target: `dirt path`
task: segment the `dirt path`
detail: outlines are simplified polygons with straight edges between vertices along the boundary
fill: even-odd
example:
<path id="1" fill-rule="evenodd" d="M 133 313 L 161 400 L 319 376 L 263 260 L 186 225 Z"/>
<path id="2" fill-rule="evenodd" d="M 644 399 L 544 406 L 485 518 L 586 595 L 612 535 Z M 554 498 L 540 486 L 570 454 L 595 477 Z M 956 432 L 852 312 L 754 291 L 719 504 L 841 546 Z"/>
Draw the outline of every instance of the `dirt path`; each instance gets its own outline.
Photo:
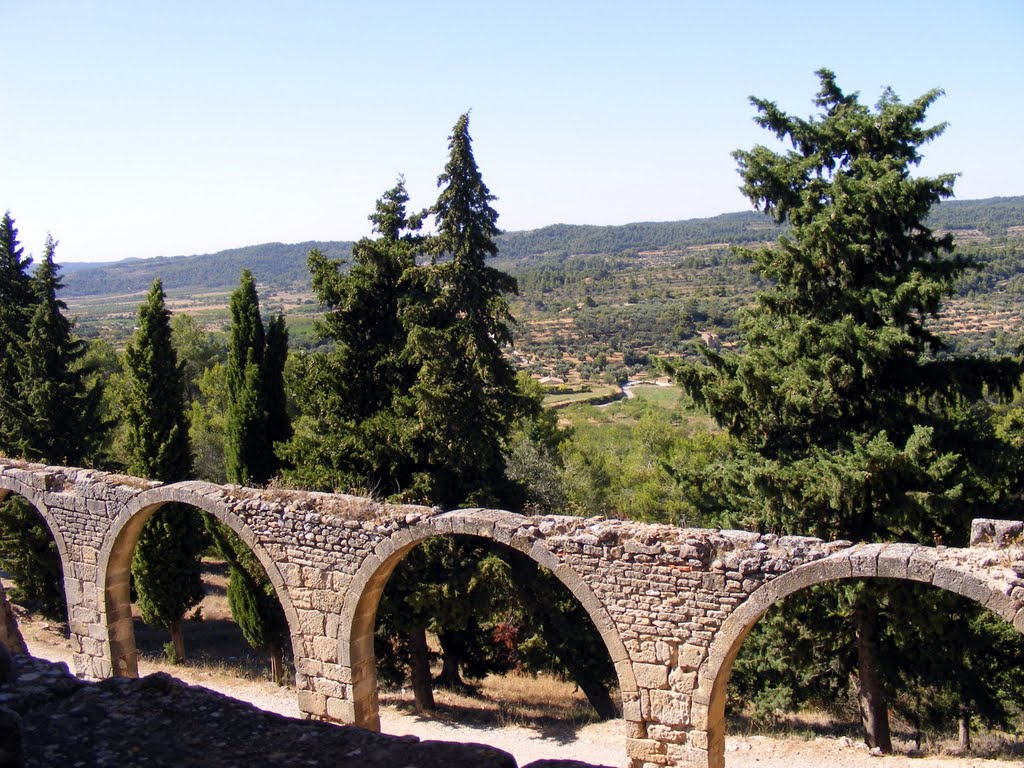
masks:
<path id="1" fill-rule="evenodd" d="M 579 760 L 596 765 L 621 766 L 625 764 L 624 725 L 619 721 L 574 728 L 566 725 L 541 729 L 519 726 L 496 727 L 450 722 L 441 717 L 427 718 L 405 713 L 393 705 L 381 708 L 382 731 L 398 735 L 412 734 L 422 739 L 485 743 L 510 752 L 521 766 L 535 760 L 557 758 Z M 729 738 L 727 742 L 726 763 L 728 768 L 892 768 L 1004 768 L 1024 765 L 1024 761 L 949 757 L 873 756 L 863 745 L 845 737 L 811 739 L 742 736 Z M 185 682 L 206 687 L 252 704 L 265 710 L 293 717 L 299 716 L 294 689 L 275 686 L 271 683 L 230 677 L 220 670 L 177 667 L 170 671 Z M 33 624 L 21 627 L 31 654 L 52 660 L 70 662 L 69 642 L 44 625 Z M 142 675 L 169 668 L 142 661 L 140 671 Z"/>

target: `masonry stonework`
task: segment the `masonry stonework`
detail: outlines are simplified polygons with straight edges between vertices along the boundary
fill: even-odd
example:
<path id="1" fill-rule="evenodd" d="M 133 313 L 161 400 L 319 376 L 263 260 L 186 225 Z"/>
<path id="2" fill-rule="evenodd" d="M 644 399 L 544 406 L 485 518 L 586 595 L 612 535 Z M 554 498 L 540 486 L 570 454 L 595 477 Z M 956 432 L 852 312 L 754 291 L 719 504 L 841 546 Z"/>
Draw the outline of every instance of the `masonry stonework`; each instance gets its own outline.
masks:
<path id="1" fill-rule="evenodd" d="M 978 601 L 1024 633 L 1024 523 L 1008 521 L 975 521 L 971 548 L 821 541 L 814 538 L 674 527 L 596 518 L 526 517 L 502 511 L 477 509 L 450 511 L 411 505 L 392 505 L 350 496 L 184 482 L 168 485 L 91 470 L 35 465 L 0 458 L 0 499 L 13 491 L 34 504 L 53 534 L 63 565 L 76 672 L 91 679 L 139 674 L 129 602 L 129 563 L 143 523 L 163 504 L 179 501 L 201 509 L 228 525 L 250 546 L 268 574 L 287 616 L 296 665 L 299 707 L 308 717 L 379 728 L 373 629 L 379 597 L 394 567 L 413 546 L 431 536 L 464 535 L 483 537 L 518 550 L 552 571 L 580 601 L 601 634 L 617 672 L 628 733 L 624 748 L 631 768 L 724 765 L 724 705 L 727 679 L 742 642 L 761 614 L 785 596 L 815 584 L 850 578 L 892 578 L 928 583 Z"/>

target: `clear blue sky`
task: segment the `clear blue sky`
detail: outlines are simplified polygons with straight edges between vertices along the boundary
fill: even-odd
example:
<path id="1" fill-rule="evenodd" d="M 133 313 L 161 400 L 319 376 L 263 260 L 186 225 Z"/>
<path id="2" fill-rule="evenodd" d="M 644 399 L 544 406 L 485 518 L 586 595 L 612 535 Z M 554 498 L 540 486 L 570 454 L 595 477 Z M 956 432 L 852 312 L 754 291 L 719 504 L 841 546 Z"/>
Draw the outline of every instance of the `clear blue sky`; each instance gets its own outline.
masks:
<path id="1" fill-rule="evenodd" d="M 694 218 L 750 208 L 740 194 L 731 151 L 771 139 L 752 122 L 751 94 L 771 99 L 793 114 L 811 115 L 818 67 L 833 68 L 841 86 L 873 104 L 887 84 L 907 101 L 936 86 L 946 90 L 930 117 L 950 124 L 946 134 L 926 149 L 925 174 L 958 170 L 957 198 L 1024 194 L 1020 145 L 1024 120 L 1024 7 L 1018 0 L 962 2 L 604 2 L 279 2 L 79 2 L 0 0 L 0 208 L 15 216 L 26 251 L 39 255 L 47 231 L 59 241 L 59 262 L 202 253 L 260 242 L 355 239 L 370 233 L 367 218 L 376 198 L 404 172 L 415 208 L 433 203 L 451 126 L 470 108 L 476 158 L 507 231 L 558 223 L 603 224 Z"/>

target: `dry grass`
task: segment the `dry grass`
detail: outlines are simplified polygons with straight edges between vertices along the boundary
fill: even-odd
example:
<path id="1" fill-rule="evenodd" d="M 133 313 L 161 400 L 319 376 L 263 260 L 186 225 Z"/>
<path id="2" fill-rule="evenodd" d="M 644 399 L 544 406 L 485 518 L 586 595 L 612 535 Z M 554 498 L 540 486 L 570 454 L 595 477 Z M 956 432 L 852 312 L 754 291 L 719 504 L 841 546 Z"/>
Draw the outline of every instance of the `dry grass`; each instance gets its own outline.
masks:
<path id="1" fill-rule="evenodd" d="M 526 725 L 538 727 L 560 724 L 582 725 L 597 722 L 596 714 L 581 691 L 572 684 L 549 675 L 510 674 L 503 676 L 491 675 L 476 683 L 474 695 L 446 690 L 435 690 L 435 701 L 438 708 L 430 717 L 440 720 L 503 727 L 513 725 Z M 381 704 L 392 705 L 406 712 L 416 711 L 411 690 L 383 691 L 380 696 Z"/>
<path id="2" fill-rule="evenodd" d="M 852 709 L 832 712 L 820 710 L 809 710 L 781 715 L 773 725 L 757 726 L 747 712 L 728 715 L 727 732 L 730 736 L 764 736 L 776 739 L 794 739 L 812 740 L 822 738 L 846 738 L 855 743 L 862 743 L 863 735 L 858 713 Z M 998 731 L 988 731 L 972 734 L 972 747 L 967 754 L 960 750 L 956 735 L 922 735 L 919 747 L 913 729 L 908 723 L 893 719 L 891 723 L 893 744 L 896 753 L 913 757 L 934 756 L 968 756 L 978 758 L 1017 761 L 1024 757 L 1024 736 Z"/>

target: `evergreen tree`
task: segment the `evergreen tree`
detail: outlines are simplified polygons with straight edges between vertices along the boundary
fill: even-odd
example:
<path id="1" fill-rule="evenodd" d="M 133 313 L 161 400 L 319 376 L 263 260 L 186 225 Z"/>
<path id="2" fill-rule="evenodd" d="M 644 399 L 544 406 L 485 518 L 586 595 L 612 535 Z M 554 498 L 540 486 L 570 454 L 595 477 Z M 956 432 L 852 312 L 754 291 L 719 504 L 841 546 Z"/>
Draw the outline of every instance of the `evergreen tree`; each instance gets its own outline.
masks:
<path id="1" fill-rule="evenodd" d="M 308 256 L 314 291 L 328 311 L 317 327 L 318 338 L 332 343 L 331 350 L 301 357 L 292 383 L 302 416 L 285 451 L 293 468 L 287 474 L 294 483 L 325 490 L 359 490 L 378 496 L 395 496 L 409 487 L 417 459 L 410 439 L 411 425 L 409 395 L 415 373 L 403 354 L 408 338 L 399 313 L 408 300 L 407 273 L 415 268 L 415 255 L 423 240 L 417 234 L 419 219 L 406 214 L 408 198 L 402 179 L 376 203 L 375 212 L 370 216 L 377 239 L 364 238 L 353 246 L 353 265 L 344 273 L 340 262 L 327 259 L 316 249 Z"/>
<path id="2" fill-rule="evenodd" d="M 239 287 L 230 299 L 231 324 L 228 356 L 225 368 L 228 411 L 224 437 L 226 474 L 229 482 L 245 485 L 262 485 L 267 483 L 279 468 L 275 454 L 275 442 L 287 439 L 290 433 L 283 379 L 288 337 L 283 315 L 277 315 L 264 330 L 253 274 L 246 268 L 242 273 Z M 283 655 L 287 626 L 272 586 L 256 560 L 240 540 L 207 518 L 207 528 L 229 566 L 228 596 L 232 614 L 251 646 L 269 653 L 274 681 L 283 681 Z"/>
<path id="3" fill-rule="evenodd" d="M 59 267 L 53 260 L 56 243 L 48 236 L 42 259 L 32 278 L 37 299 L 19 360 L 18 399 L 11 409 L 17 425 L 16 445 L 25 458 L 75 466 L 87 465 L 95 458 L 107 426 L 99 417 L 102 382 L 86 383 L 89 372 L 80 365 L 88 345 L 73 335 L 73 324 L 65 317 L 66 304 L 56 296 L 61 287 Z"/>
<path id="4" fill-rule="evenodd" d="M 292 431 L 287 405 L 287 396 L 285 387 L 284 372 L 288 354 L 288 332 L 283 313 L 279 313 L 268 322 L 266 332 L 266 344 L 263 364 L 265 393 L 267 412 L 267 440 L 270 457 L 270 476 L 276 476 L 282 468 L 277 449 L 278 444 L 283 443 L 291 437 Z"/>
<path id="5" fill-rule="evenodd" d="M 963 541 L 972 516 L 997 516 L 1010 494 L 1000 462 L 984 462 L 1000 452 L 984 424 L 985 395 L 1009 395 L 1021 377 L 1021 360 L 961 358 L 950 355 L 928 325 L 971 261 L 953 253 L 952 237 L 935 233 L 925 224 L 931 206 L 952 195 L 954 176 L 916 177 L 910 173 L 920 160 L 919 147 L 940 135 L 945 126 L 922 127 L 927 111 L 941 92 L 934 90 L 905 105 L 888 89 L 873 110 L 839 89 L 831 72 L 822 69 L 816 103 L 822 114 L 807 120 L 791 117 L 769 101 L 754 98 L 758 123 L 794 147 L 784 155 L 762 146 L 735 154 L 749 199 L 790 230 L 775 246 L 743 252 L 770 282 L 742 323 L 745 351 L 734 355 L 705 352 L 707 365 L 676 364 L 679 383 L 738 441 L 740 452 L 718 472 L 726 506 L 743 511 L 742 525 L 856 540 Z M 856 639 L 858 693 L 868 745 L 892 750 L 877 641 L 885 630 L 879 589 L 861 586 L 848 594 L 847 632 Z"/>
<path id="6" fill-rule="evenodd" d="M 54 258 L 56 243 L 48 236 L 42 260 L 28 284 L 23 276 L 29 261 L 22 258 L 12 221 L 8 214 L 0 224 L 1 273 L 0 288 L 12 303 L 0 305 L 0 333 L 3 343 L 3 422 L 5 451 L 34 460 L 77 466 L 87 465 L 96 457 L 108 425 L 100 417 L 101 384 L 90 380 L 90 370 L 82 364 L 87 344 L 73 336 L 73 326 L 63 313 L 67 306 L 56 296 L 61 286 Z M 0 566 L 12 573 L 18 582 L 17 596 L 49 617 L 63 618 L 66 613 L 61 566 L 51 534 L 30 504 L 22 498 L 10 498 L 0 508 Z"/>
<path id="7" fill-rule="evenodd" d="M 450 507 L 467 504 L 499 503 L 509 494 L 503 454 L 504 442 L 525 406 L 518 393 L 514 369 L 504 355 L 504 348 L 511 343 L 510 314 L 505 294 L 517 292 L 516 279 L 486 264 L 486 259 L 496 255 L 497 213 L 490 205 L 495 198 L 484 183 L 472 153 L 468 113 L 458 119 L 449 142 L 449 160 L 437 183 L 442 190 L 432 210 L 438 231 L 428 244 L 434 263 L 413 273 L 410 301 L 402 316 L 409 337 L 405 353 L 417 372 L 411 392 L 416 405 L 414 437 L 421 450 L 420 466 L 409 495 Z"/>
<path id="8" fill-rule="evenodd" d="M 67 621 L 67 606 L 64 592 L 61 560 L 53 537 L 34 506 L 22 496 L 11 494 L 0 505 L 0 569 L 11 575 L 15 582 L 10 591 L 11 600 L 54 621 Z"/>
<path id="9" fill-rule="evenodd" d="M 286 676 L 284 656 L 288 639 L 288 627 L 285 615 L 274 589 L 255 555 L 235 533 L 210 517 L 204 516 L 206 527 L 218 551 L 229 567 L 229 577 L 227 596 L 232 615 L 250 646 L 267 654 L 270 660 L 272 681 L 279 684 L 285 684 Z"/>
<path id="10" fill-rule="evenodd" d="M 18 232 L 13 219 L 7 211 L 0 221 L 0 452 L 10 454 L 16 453 L 21 449 L 17 437 L 17 424 L 13 417 L 12 409 L 18 398 L 19 361 L 33 307 L 38 301 L 28 272 L 32 259 L 23 256 L 23 249 L 18 242 Z"/>
<path id="11" fill-rule="evenodd" d="M 225 461 L 228 481 L 242 485 L 264 485 L 271 476 L 271 447 L 268 441 L 267 424 L 268 417 L 263 364 L 266 345 L 255 282 L 252 273 L 247 269 L 242 271 L 240 287 L 232 294 L 230 301 L 231 322 L 229 347 L 226 371 L 229 409 L 225 442 Z"/>
<path id="12" fill-rule="evenodd" d="M 188 420 L 186 410 L 184 372 L 172 343 L 170 313 L 166 307 L 162 281 L 158 278 L 153 283 L 146 301 L 139 307 L 137 330 L 125 350 L 125 363 L 130 376 L 130 389 L 123 405 L 124 418 L 128 426 L 129 472 L 138 476 L 171 482 L 191 477 L 192 465 L 188 435 Z"/>
<path id="13" fill-rule="evenodd" d="M 161 281 L 156 279 L 138 313 L 138 327 L 125 352 L 128 381 L 127 397 L 122 407 L 127 428 L 128 470 L 135 475 L 172 483 L 190 477 L 192 469 L 183 367 L 178 361 L 172 342 L 170 320 Z M 142 529 L 133 557 L 132 573 L 143 620 L 167 628 L 171 637 L 171 660 L 176 661 L 186 658 L 181 622 L 186 611 L 203 599 L 200 558 L 203 542 L 201 522 L 196 512 L 185 505 L 169 504 L 158 510 Z"/>

